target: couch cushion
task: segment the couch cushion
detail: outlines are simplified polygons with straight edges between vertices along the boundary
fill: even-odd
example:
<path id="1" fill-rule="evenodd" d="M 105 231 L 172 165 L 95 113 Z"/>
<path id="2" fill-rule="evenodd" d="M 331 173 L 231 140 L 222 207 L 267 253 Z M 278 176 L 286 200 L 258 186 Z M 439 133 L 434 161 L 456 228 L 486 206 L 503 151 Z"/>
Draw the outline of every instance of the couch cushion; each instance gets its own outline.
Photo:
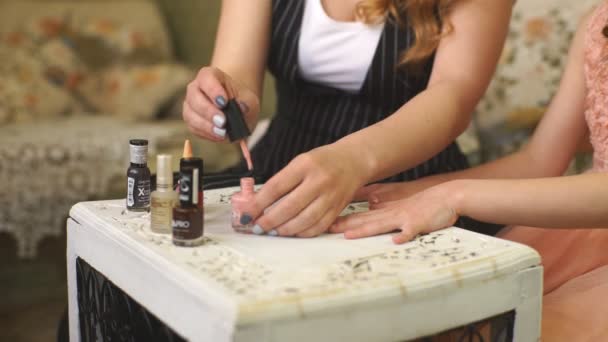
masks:
<path id="1" fill-rule="evenodd" d="M 145 0 L 115 0 L 93 1 L 44 1 L 22 0 L 0 2 L 0 32 L 8 32 L 20 28 L 23 23 L 34 17 L 62 17 L 69 16 L 85 22 L 95 18 L 103 17 L 115 22 L 126 23 L 137 30 L 145 32 L 154 39 L 164 58 L 173 59 L 173 52 L 171 40 L 162 15 L 154 2 Z"/>

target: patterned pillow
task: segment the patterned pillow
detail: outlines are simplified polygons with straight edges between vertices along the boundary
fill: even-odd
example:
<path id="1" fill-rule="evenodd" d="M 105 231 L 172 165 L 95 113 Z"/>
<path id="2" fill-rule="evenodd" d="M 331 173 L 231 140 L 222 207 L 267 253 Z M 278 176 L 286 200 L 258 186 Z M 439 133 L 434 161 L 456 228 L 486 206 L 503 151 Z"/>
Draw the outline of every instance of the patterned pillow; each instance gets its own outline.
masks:
<path id="1" fill-rule="evenodd" d="M 486 94 L 478 106 L 475 121 L 485 155 L 482 159 L 493 159 L 517 149 L 525 142 L 540 119 L 558 87 L 565 64 L 571 40 L 575 32 L 581 17 L 589 11 L 598 0 L 547 0 L 545 1 L 518 1 L 515 6 L 508 37 L 498 69 Z"/>
<path id="2" fill-rule="evenodd" d="M 149 119 L 157 117 L 161 108 L 171 108 L 167 105 L 180 94 L 193 75 L 192 71 L 181 65 L 169 62 L 163 48 L 153 36 L 127 25 L 102 17 L 98 18 L 76 19 L 67 13 L 62 16 L 46 16 L 30 19 L 18 29 L 0 35 L 0 56 L 4 62 L 0 69 L 0 77 L 5 80 L 0 88 L 0 123 L 44 119 L 84 112 L 99 112 L 134 119 Z"/>

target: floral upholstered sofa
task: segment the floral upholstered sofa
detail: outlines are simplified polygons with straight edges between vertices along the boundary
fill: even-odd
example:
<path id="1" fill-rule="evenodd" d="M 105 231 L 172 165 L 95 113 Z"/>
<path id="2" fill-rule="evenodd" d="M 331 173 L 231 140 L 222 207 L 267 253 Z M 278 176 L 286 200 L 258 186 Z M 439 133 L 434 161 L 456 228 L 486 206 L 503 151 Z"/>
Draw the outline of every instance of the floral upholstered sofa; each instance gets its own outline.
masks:
<path id="1" fill-rule="evenodd" d="M 493 80 L 474 117 L 474 131 L 479 139 L 477 148 L 473 148 L 481 161 L 490 160 L 516 150 L 527 141 L 551 100 L 558 87 L 565 64 L 571 40 L 582 16 L 591 10 L 598 0 L 546 0 L 542 1 L 518 0 L 515 5 L 509 34 L 499 66 Z"/>
<path id="2" fill-rule="evenodd" d="M 130 138 L 140 137 L 150 139 L 149 163 L 153 172 L 155 168 L 154 154 L 162 152 L 174 154 L 175 170 L 187 130 L 181 119 L 181 103 L 186 84 L 193 78 L 196 69 L 179 62 L 175 56 L 174 45 L 158 2 L 142 0 L 101 1 L 80 1 L 0 0 L 0 185 L 0 233 L 6 232 L 17 241 L 17 252 L 20 257 L 30 258 L 36 255 L 38 242 L 47 236 L 58 236 L 64 232 L 65 220 L 71 206 L 80 201 L 124 196 L 124 177 L 128 163 L 128 142 Z M 207 170 L 217 170 L 235 161 L 237 156 L 229 145 L 208 145 L 198 142 L 197 150 L 206 160 Z"/>
<path id="3" fill-rule="evenodd" d="M 122 196 L 122 186 L 128 160 L 127 142 L 130 137 L 146 137 L 151 140 L 150 157 L 159 152 L 170 152 L 177 157 L 186 133 L 178 114 L 181 92 L 197 67 L 205 63 L 213 42 L 213 31 L 217 19 L 202 19 L 217 16 L 218 1 L 130 0 L 0 0 L 0 148 L 0 233 L 8 232 L 17 242 L 20 257 L 35 257 L 37 243 L 46 236 L 63 234 L 66 215 L 72 204 L 84 200 Z M 568 46 L 579 19 L 598 0 L 518 0 L 515 6 L 509 37 L 496 75 L 486 95 L 478 107 L 472 128 L 458 140 L 474 163 L 495 158 L 516 149 L 527 140 L 555 91 L 563 68 Z M 207 170 L 216 170 L 233 163 L 238 156 L 229 145 L 198 145 L 198 152 L 205 158 Z M 263 113 L 273 113 L 271 86 L 269 82 Z M 176 59 L 175 46 L 179 48 L 193 67 L 187 67 Z M 208 50 L 201 53 L 198 46 Z"/>

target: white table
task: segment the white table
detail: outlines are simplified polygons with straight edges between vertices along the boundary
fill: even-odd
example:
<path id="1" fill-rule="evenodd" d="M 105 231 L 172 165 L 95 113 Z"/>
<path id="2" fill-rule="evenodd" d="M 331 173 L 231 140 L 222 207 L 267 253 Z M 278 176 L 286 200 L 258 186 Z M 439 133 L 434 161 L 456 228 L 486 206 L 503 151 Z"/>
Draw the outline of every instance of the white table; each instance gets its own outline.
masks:
<path id="1" fill-rule="evenodd" d="M 169 237 L 149 232 L 149 215 L 124 211 L 124 200 L 80 203 L 72 208 L 68 222 L 68 268 L 71 341 L 80 340 L 76 283 L 76 258 L 81 258 L 188 341 L 386 341 L 405 340 L 433 334 L 510 311 L 515 310 L 514 336 L 516 341 L 539 341 L 542 292 L 542 271 L 539 255 L 526 246 L 454 228 L 423 236 L 405 245 L 395 246 L 388 235 L 347 242 L 341 235 L 325 235 L 311 240 L 237 234 L 230 229 L 228 198 L 236 189 L 222 189 L 205 192 L 205 245 L 195 248 L 180 248 L 172 245 Z M 349 210 L 365 210 L 353 205 Z"/>

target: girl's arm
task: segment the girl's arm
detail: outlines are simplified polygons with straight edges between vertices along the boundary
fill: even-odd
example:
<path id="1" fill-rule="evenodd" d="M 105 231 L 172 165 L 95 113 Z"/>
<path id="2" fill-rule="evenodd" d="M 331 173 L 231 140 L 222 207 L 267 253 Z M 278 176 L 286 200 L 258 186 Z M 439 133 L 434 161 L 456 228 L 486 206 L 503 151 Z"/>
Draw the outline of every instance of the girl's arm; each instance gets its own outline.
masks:
<path id="1" fill-rule="evenodd" d="M 586 90 L 584 71 L 584 42 L 588 19 L 584 18 L 581 23 L 571 46 L 567 65 L 558 90 L 542 120 L 533 135 L 530 142 L 519 151 L 503 158 L 470 169 L 428 177 L 417 181 L 399 184 L 383 184 L 375 185 L 362 189 L 358 195 L 359 199 L 368 199 L 372 202 L 383 202 L 395 200 L 408 196 L 434 185 L 444 182 L 457 179 L 519 178 L 529 178 L 557 176 L 563 174 L 576 151 L 577 147 L 587 131 L 586 125 L 583 113 Z"/>
<path id="2" fill-rule="evenodd" d="M 459 216 L 466 216 L 482 221 L 510 225 L 521 225 L 550 228 L 608 228 L 608 173 L 598 173 L 564 177 L 511 180 L 458 180 L 437 185 L 406 199 L 382 204 L 375 210 L 338 219 L 330 230 L 335 233 L 344 232 L 346 238 L 361 238 L 391 232 L 398 228 L 401 232 L 393 237 L 395 243 L 404 243 L 421 233 L 426 233 L 452 226 Z"/>
<path id="3" fill-rule="evenodd" d="M 552 228 L 608 228 L 608 173 L 598 173 L 564 177 L 560 177 L 520 180 L 464 180 L 456 181 L 452 184 L 447 183 L 447 189 L 452 188 L 453 203 L 456 213 L 462 216 L 469 216 L 478 220 L 509 225 L 522 225 Z"/>

